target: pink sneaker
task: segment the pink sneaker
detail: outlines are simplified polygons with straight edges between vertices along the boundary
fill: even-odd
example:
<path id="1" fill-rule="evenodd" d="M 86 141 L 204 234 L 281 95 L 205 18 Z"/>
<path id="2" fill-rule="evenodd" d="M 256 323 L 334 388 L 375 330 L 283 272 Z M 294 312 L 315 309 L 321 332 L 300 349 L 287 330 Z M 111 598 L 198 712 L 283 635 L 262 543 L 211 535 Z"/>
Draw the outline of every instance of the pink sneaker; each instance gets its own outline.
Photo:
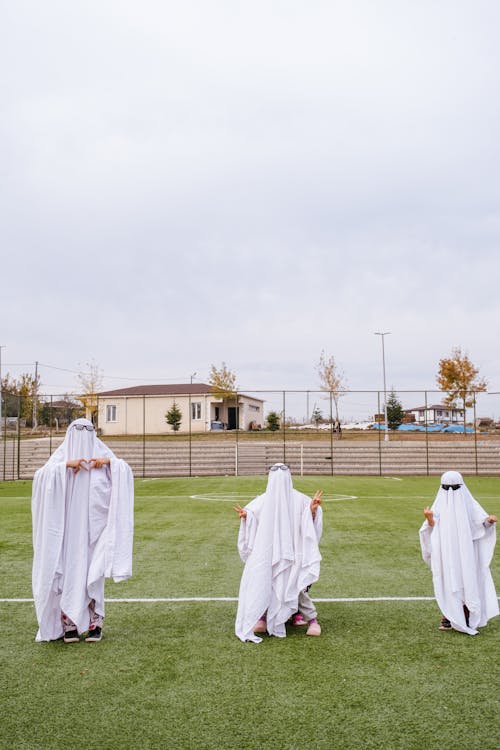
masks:
<path id="1" fill-rule="evenodd" d="M 297 626 L 302 626 L 307 625 L 307 622 L 302 615 L 302 614 L 298 613 L 292 616 L 292 625 Z"/>
<path id="2" fill-rule="evenodd" d="M 256 633 L 266 633 L 267 631 L 267 625 L 266 621 L 267 620 L 259 619 L 253 628 L 253 632 Z"/>
<path id="3" fill-rule="evenodd" d="M 311 636 L 320 636 L 321 634 L 321 628 L 318 622 L 316 621 L 310 623 L 307 631 L 306 635 Z"/>

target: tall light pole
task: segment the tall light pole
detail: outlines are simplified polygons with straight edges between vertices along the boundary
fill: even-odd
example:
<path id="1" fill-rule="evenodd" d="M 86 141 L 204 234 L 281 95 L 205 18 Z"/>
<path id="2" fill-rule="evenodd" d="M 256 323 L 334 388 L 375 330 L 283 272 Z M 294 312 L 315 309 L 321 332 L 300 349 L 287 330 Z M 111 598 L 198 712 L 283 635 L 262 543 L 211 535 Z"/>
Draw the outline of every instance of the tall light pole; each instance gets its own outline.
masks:
<path id="1" fill-rule="evenodd" d="M 385 335 L 388 335 L 392 332 L 374 332 L 375 335 L 379 335 L 381 337 L 382 345 L 382 353 L 383 375 L 384 399 L 384 407 L 385 429 L 385 433 L 384 440 L 389 441 L 388 421 L 387 414 L 387 402 L 386 381 L 385 358 L 385 354 L 384 339 Z"/>

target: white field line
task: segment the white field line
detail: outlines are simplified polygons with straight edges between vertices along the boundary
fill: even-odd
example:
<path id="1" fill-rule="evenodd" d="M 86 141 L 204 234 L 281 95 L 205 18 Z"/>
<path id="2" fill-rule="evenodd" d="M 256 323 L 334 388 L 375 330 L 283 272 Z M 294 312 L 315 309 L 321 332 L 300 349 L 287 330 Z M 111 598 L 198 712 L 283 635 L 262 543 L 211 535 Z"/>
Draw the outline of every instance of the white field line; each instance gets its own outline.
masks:
<path id="1" fill-rule="evenodd" d="M 110 599 L 106 599 L 106 602 L 116 602 L 131 603 L 138 602 L 142 603 L 153 602 L 226 602 L 237 602 L 239 597 L 178 597 L 174 598 L 156 598 L 134 599 L 120 599 L 114 598 Z M 434 597 L 358 597 L 348 598 L 333 597 L 331 598 L 314 598 L 314 602 L 329 603 L 369 602 L 388 601 L 435 601 Z"/>
<path id="2" fill-rule="evenodd" d="M 213 493 L 208 493 L 204 494 L 191 495 L 190 499 L 194 500 L 214 502 L 234 502 L 246 500 L 250 500 L 253 498 L 247 493 L 233 493 L 229 494 Z M 357 496 L 340 494 L 327 494 L 323 496 L 323 502 L 342 502 L 348 500 L 355 500 L 359 499 Z"/>
<path id="3" fill-rule="evenodd" d="M 237 602 L 239 597 L 162 597 L 154 598 L 106 598 L 105 603 L 169 603 L 202 602 Z M 378 597 L 344 597 L 314 598 L 314 602 L 325 603 L 339 603 L 404 602 L 435 601 L 435 597 L 429 596 L 382 596 Z M 33 603 L 35 600 L 28 598 L 0 598 L 0 603 Z"/>
<path id="4" fill-rule="evenodd" d="M 105 598 L 106 603 L 172 603 L 195 602 L 237 602 L 239 597 L 149 597 L 147 598 Z M 331 603 L 366 602 L 393 601 L 434 601 L 434 597 L 422 596 L 424 597 L 415 596 L 417 597 L 353 597 L 341 598 L 337 597 L 327 598 L 315 598 L 314 602 Z M 0 603 L 33 603 L 34 599 L 24 598 L 0 598 Z"/>

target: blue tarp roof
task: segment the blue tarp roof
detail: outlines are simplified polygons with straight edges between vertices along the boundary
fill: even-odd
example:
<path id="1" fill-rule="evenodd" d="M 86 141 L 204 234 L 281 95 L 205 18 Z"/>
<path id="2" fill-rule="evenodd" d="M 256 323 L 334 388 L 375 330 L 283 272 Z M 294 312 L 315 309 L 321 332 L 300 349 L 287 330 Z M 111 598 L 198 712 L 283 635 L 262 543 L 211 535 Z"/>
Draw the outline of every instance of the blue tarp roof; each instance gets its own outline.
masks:
<path id="1" fill-rule="evenodd" d="M 436 424 L 429 424 L 427 427 L 427 432 L 431 432 L 435 433 L 439 432 L 450 433 L 464 433 L 464 429 L 463 425 L 458 425 L 456 424 L 447 426 Z M 425 432 L 426 428 L 425 426 L 412 423 L 398 425 L 397 431 L 406 432 Z M 385 423 L 372 423 L 372 429 L 381 430 L 385 430 Z M 473 433 L 473 428 L 467 426 L 465 432 L 469 433 Z"/>
<path id="2" fill-rule="evenodd" d="M 464 429 L 463 425 L 448 425 L 450 426 L 444 428 L 441 432 L 450 433 L 464 433 Z M 470 427 L 466 427 L 465 430 L 466 433 L 472 433 L 473 429 Z"/>

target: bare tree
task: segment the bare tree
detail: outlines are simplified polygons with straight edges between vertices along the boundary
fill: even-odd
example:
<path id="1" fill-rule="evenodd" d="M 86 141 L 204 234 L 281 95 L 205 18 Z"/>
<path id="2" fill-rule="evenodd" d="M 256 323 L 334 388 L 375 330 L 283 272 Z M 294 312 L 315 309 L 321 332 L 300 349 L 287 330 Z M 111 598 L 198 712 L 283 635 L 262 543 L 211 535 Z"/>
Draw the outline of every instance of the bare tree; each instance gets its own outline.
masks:
<path id="1" fill-rule="evenodd" d="M 79 400 L 83 403 L 86 413 L 86 417 L 95 423 L 97 419 L 98 403 L 98 392 L 102 389 L 103 377 L 103 372 L 97 363 L 93 359 L 89 362 L 85 363 L 85 370 L 82 369 L 77 375 L 81 388 L 81 394 L 78 395 Z"/>
<path id="2" fill-rule="evenodd" d="M 338 408 L 340 399 L 347 389 L 347 386 L 344 373 L 337 364 L 333 356 L 328 357 L 323 349 L 321 353 L 317 369 L 320 381 L 320 390 L 331 393 L 335 408 L 335 419 L 339 423 L 339 413 Z"/>

